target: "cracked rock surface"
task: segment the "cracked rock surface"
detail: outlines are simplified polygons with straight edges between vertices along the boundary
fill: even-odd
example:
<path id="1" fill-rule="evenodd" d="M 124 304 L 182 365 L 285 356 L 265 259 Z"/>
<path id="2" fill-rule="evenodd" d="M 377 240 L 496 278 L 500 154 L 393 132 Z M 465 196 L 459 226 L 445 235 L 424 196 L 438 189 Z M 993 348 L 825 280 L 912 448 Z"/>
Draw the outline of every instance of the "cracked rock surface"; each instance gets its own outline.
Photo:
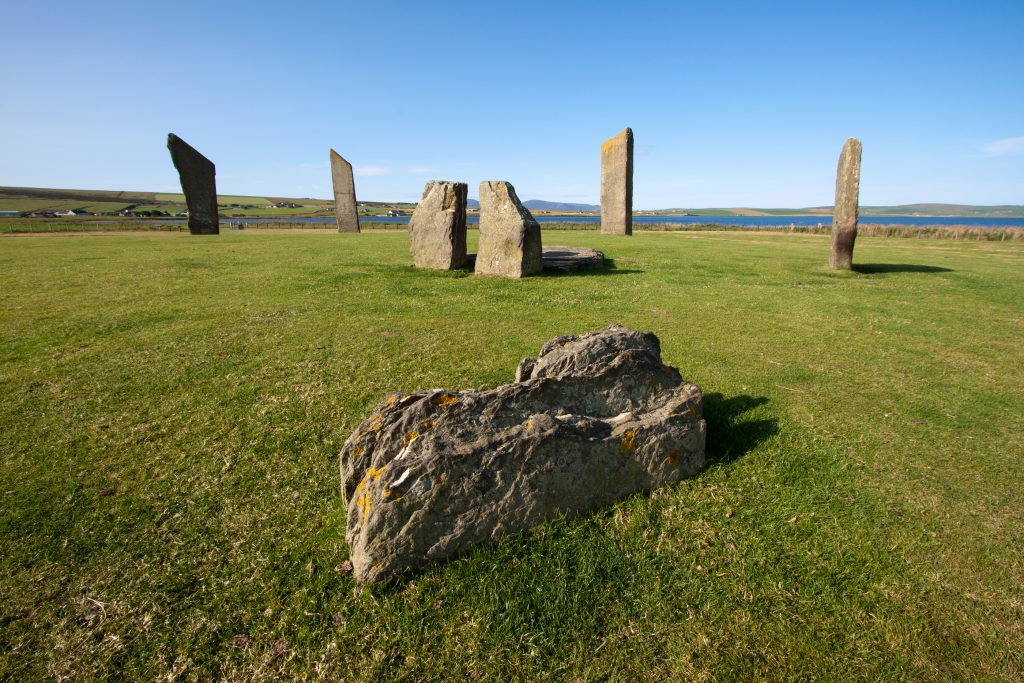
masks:
<path id="1" fill-rule="evenodd" d="M 516 372 L 516 382 L 491 389 L 455 391 L 439 390 L 392 394 L 350 435 L 340 455 L 342 493 L 347 503 L 347 538 L 354 575 L 359 583 L 384 580 L 432 561 L 458 556 L 478 544 L 523 531 L 558 516 L 576 516 L 641 490 L 650 490 L 695 474 L 704 463 L 705 423 L 702 417 L 703 394 L 696 385 L 683 381 L 677 369 L 662 364 L 657 336 L 614 325 L 599 331 L 551 339 L 536 358 L 524 358 Z"/>

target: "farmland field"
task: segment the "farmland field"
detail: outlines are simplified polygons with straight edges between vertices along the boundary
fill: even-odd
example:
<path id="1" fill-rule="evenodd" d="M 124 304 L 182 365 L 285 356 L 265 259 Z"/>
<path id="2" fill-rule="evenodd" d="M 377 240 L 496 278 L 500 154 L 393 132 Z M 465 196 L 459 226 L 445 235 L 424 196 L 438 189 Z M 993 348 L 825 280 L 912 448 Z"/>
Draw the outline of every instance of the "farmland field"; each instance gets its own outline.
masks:
<path id="1" fill-rule="evenodd" d="M 116 212 L 130 204 L 123 202 L 101 202 L 86 200 L 16 199 L 0 198 L 0 211 L 17 211 L 60 210 L 83 209 L 89 212 L 101 213 L 108 212 Z"/>
<path id="2" fill-rule="evenodd" d="M 218 195 L 217 199 L 219 204 L 229 204 L 233 203 L 249 205 L 267 205 L 271 201 L 262 197 L 242 196 Z M 154 195 L 156 201 L 164 202 L 181 203 L 185 202 L 184 194 L 180 193 L 158 193 Z"/>
<path id="3" fill-rule="evenodd" d="M 601 272 L 508 280 L 412 269 L 403 232 L 322 232 L 0 237 L 0 679 L 380 680 L 1021 680 L 1024 672 L 1024 243 L 860 238 L 855 254 L 858 272 L 836 274 L 826 267 L 829 236 L 729 232 L 636 233 L 632 238 L 544 230 L 544 242 L 599 247 L 613 261 Z M 580 519 L 559 521 L 385 586 L 356 591 L 341 563 L 347 558 L 336 456 L 349 433 L 390 391 L 493 386 L 511 381 L 517 362 L 554 336 L 596 329 L 615 322 L 658 334 L 664 359 L 705 390 L 709 465 L 693 480 L 628 499 Z"/>

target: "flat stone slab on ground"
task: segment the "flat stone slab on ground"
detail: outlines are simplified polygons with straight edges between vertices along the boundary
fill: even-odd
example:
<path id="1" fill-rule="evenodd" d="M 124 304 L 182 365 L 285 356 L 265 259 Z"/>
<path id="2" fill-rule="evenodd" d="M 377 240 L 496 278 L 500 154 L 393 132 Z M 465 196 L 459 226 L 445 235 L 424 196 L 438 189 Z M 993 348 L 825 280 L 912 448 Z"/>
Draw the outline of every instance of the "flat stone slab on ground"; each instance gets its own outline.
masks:
<path id="1" fill-rule="evenodd" d="M 601 268 L 604 264 L 604 253 L 598 250 L 587 247 L 561 246 L 544 246 L 542 253 L 543 270 L 560 271 L 566 272 L 586 269 Z"/>
<path id="2" fill-rule="evenodd" d="M 527 530 L 555 517 L 579 515 L 638 491 L 650 490 L 695 474 L 705 463 L 705 428 L 702 391 L 661 361 L 658 337 L 614 325 L 582 335 L 556 337 L 543 346 L 538 357 L 522 359 L 516 372 L 516 382 L 491 389 L 452 391 L 442 389 L 392 394 L 350 435 L 340 455 L 340 472 L 347 517 L 346 534 L 356 581 L 379 582 L 435 561 L 460 555 L 477 545 Z"/>
<path id="3" fill-rule="evenodd" d="M 542 260 L 543 270 L 550 271 L 567 272 L 580 270 L 601 268 L 604 264 L 604 253 L 598 250 L 587 247 L 559 246 L 544 246 L 542 250 Z M 475 266 L 476 253 L 468 253 L 466 265 L 471 269 Z"/>

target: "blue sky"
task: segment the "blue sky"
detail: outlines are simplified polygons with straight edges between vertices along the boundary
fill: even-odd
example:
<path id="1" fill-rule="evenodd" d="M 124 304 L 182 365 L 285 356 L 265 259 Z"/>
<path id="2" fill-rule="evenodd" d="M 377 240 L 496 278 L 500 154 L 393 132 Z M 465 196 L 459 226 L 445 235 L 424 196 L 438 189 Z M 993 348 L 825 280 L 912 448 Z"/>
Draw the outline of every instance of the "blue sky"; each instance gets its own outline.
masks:
<path id="1" fill-rule="evenodd" d="M 359 199 L 415 201 L 427 179 L 440 178 L 470 182 L 470 195 L 484 178 L 511 180 L 522 198 L 597 203 L 598 195 L 600 142 L 630 125 L 636 139 L 635 208 L 739 206 L 798 207 L 832 203 L 837 156 L 847 136 L 859 137 L 864 145 L 861 204 L 872 205 L 931 201 L 975 204 L 1024 203 L 1024 2 L 768 2 L 668 3 L 526 2 L 507 3 L 273 2 L 16 2 L 5 10 L 0 97 L 0 185 L 169 191 L 180 188 L 165 147 L 166 133 L 176 132 L 216 163 L 221 194 L 330 197 L 328 149 L 333 146 L 356 167 Z"/>

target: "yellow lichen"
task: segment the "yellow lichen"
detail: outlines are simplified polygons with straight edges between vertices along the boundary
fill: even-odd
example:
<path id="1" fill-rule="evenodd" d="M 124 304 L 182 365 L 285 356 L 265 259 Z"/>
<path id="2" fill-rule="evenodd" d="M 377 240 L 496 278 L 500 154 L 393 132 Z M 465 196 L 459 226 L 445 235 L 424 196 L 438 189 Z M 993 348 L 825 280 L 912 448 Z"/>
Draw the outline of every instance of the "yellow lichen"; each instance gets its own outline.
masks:
<path id="1" fill-rule="evenodd" d="M 392 395 L 387 398 L 385 405 L 389 407 L 393 405 L 398 399 L 398 395 L 396 394 L 397 395 Z"/>
<path id="2" fill-rule="evenodd" d="M 371 468 L 370 473 L 374 481 L 378 480 L 384 472 L 388 469 L 389 465 L 386 465 L 378 469 Z"/>
<path id="3" fill-rule="evenodd" d="M 365 521 L 371 506 L 370 497 L 368 493 L 365 493 L 356 500 L 356 508 L 362 511 L 363 520 Z"/>
<path id="4" fill-rule="evenodd" d="M 404 443 L 407 445 L 418 438 L 420 434 L 416 430 L 404 436 Z"/>
<path id="5" fill-rule="evenodd" d="M 532 420 L 528 420 L 525 425 L 525 428 L 528 430 L 532 429 L 533 425 L 533 421 Z"/>
<path id="6" fill-rule="evenodd" d="M 633 430 L 627 430 L 624 434 L 619 447 L 620 453 L 624 454 L 634 450 L 635 446 L 634 444 L 635 434 Z"/>
<path id="7" fill-rule="evenodd" d="M 366 449 L 362 446 L 358 446 L 351 451 L 351 457 L 357 457 L 364 453 Z"/>
<path id="8" fill-rule="evenodd" d="M 448 408 L 454 405 L 458 402 L 458 398 L 451 394 L 441 394 L 436 396 L 431 399 L 431 403 L 437 407 Z"/>
<path id="9" fill-rule="evenodd" d="M 421 422 L 421 428 L 425 431 L 431 429 L 434 425 L 434 421 L 428 419 Z"/>

